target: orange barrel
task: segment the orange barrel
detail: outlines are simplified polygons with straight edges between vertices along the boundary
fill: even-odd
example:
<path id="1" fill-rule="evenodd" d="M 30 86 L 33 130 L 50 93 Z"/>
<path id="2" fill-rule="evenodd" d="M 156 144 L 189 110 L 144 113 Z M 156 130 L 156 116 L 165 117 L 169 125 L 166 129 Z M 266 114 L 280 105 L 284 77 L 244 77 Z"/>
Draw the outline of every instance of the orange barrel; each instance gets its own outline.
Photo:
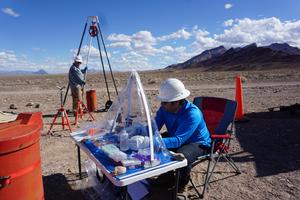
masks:
<path id="1" fill-rule="evenodd" d="M 90 112 L 95 111 L 96 111 L 97 107 L 96 92 L 96 90 L 88 90 L 86 93 L 87 108 Z"/>
<path id="2" fill-rule="evenodd" d="M 43 125 L 41 112 L 37 112 L 35 113 L 22 113 L 18 115 L 15 121 L 6 123 L 0 123 L 0 200 L 20 199 L 25 200 L 39 200 L 44 199 L 43 184 L 42 179 L 41 166 L 40 147 L 39 143 L 41 130 Z"/>

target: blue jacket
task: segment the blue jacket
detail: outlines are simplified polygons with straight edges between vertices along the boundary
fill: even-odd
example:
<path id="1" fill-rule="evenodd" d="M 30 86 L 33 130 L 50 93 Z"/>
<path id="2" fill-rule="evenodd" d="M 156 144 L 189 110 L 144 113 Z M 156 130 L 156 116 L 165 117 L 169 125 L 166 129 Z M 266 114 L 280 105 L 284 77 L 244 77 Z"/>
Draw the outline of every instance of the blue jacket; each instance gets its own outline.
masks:
<path id="1" fill-rule="evenodd" d="M 210 147 L 211 140 L 210 135 L 203 117 L 202 113 L 197 106 L 186 100 L 177 113 L 172 113 L 165 111 L 161 106 L 157 112 L 155 118 L 159 131 L 165 124 L 168 132 L 168 137 L 163 138 L 163 143 L 164 142 L 167 148 L 178 148 L 183 145 L 189 143 L 197 143 L 207 147 Z"/>
<path id="2" fill-rule="evenodd" d="M 85 83 L 84 76 L 83 72 L 84 74 L 86 70 L 86 68 L 82 70 L 79 70 L 81 69 L 77 67 L 73 64 L 70 69 L 69 72 L 69 83 L 71 87 L 72 88 L 76 88 L 80 86 L 81 86 L 82 88 Z"/>

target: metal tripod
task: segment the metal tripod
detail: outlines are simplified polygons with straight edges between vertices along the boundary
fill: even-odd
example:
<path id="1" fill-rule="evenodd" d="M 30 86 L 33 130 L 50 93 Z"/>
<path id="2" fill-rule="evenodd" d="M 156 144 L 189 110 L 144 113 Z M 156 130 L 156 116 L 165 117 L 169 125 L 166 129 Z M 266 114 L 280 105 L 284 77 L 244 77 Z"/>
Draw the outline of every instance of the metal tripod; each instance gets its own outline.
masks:
<path id="1" fill-rule="evenodd" d="M 107 78 L 104 66 L 103 57 L 101 51 L 101 49 L 99 37 L 99 32 L 100 34 L 100 35 L 102 43 L 105 53 L 107 61 L 107 63 L 109 67 L 110 73 L 114 87 L 116 93 L 118 96 L 118 93 L 114 77 L 112 71 L 110 62 L 108 56 L 107 52 L 102 33 L 100 26 L 99 19 L 98 21 L 98 16 L 89 16 L 86 21 L 82 35 L 79 46 L 77 54 L 78 56 L 80 53 L 80 52 L 82 44 L 89 20 L 91 20 L 91 24 L 89 28 L 89 32 L 91 39 L 95 37 L 97 38 L 97 41 L 100 59 L 101 61 L 102 69 L 105 81 L 106 88 L 109 100 L 105 103 L 105 110 L 108 110 L 112 104 L 112 102 L 109 89 L 108 86 Z M 63 105 L 65 105 L 66 100 L 68 93 L 70 85 L 68 84 L 65 96 L 64 97 Z M 91 46 L 91 41 L 90 44 Z M 85 76 L 86 78 L 86 73 Z"/>
<path id="2" fill-rule="evenodd" d="M 60 107 L 57 112 L 51 124 L 48 132 L 47 133 L 47 134 L 51 134 L 50 133 L 58 117 L 61 117 L 61 121 L 62 129 L 64 130 L 66 124 L 68 127 L 70 132 L 72 132 L 72 127 L 71 129 L 70 121 L 67 114 L 66 110 L 64 109 L 63 98 L 63 90 L 65 87 L 66 86 L 61 87 L 57 86 L 58 89 L 59 87 L 60 93 L 60 103 L 61 103 Z"/>

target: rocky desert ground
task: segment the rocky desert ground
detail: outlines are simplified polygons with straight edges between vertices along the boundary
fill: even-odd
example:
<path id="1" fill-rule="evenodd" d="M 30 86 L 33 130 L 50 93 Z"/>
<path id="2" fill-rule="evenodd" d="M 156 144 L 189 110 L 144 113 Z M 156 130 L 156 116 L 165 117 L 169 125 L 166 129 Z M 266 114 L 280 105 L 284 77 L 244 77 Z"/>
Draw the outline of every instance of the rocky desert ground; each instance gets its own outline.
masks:
<path id="1" fill-rule="evenodd" d="M 154 114 L 160 103 L 155 99 L 159 85 L 164 79 L 173 77 L 182 80 L 192 94 L 188 99 L 192 100 L 195 96 L 214 96 L 235 99 L 235 76 L 240 74 L 243 78 L 243 91 L 245 115 L 251 121 L 244 123 L 235 123 L 236 136 L 232 143 L 232 156 L 242 173 L 239 175 L 235 175 L 229 165 L 224 162 L 219 163 L 204 199 L 300 199 L 300 109 L 293 113 L 276 108 L 271 113 L 268 108 L 283 106 L 289 106 L 300 102 L 300 68 L 296 69 L 286 69 L 267 71 L 237 71 L 215 72 L 203 72 L 196 69 L 188 70 L 160 71 L 148 71 L 139 73 Z M 67 75 L 57 75 L 21 76 L 0 77 L 0 111 L 17 113 L 41 111 L 43 115 L 44 127 L 42 131 L 40 140 L 45 200 L 85 199 L 80 190 L 82 185 L 78 175 L 77 158 L 77 148 L 69 136 L 69 130 L 61 130 L 61 126 L 55 126 L 53 135 L 46 135 L 55 114 L 60 106 L 59 90 L 57 86 L 67 86 Z M 99 110 L 103 108 L 108 98 L 105 87 L 103 75 L 99 73 L 94 73 L 87 76 L 86 90 L 95 89 L 97 94 L 97 105 Z M 193 178 L 197 183 L 198 188 L 202 187 L 204 171 L 208 162 L 204 162 L 193 168 Z M 114 74 L 118 90 L 125 86 L 129 73 L 116 72 Z M 189 185 L 184 194 L 190 199 L 196 198 L 196 193 Z M 109 83 L 112 99 L 117 97 L 110 78 Z M 71 98 L 69 92 L 65 106 L 67 110 L 71 108 Z M 93 113 L 99 121 L 104 118 L 105 112 Z M 82 164 L 87 158 L 82 151 Z M 85 122 L 80 119 L 80 125 L 72 128 L 77 128 Z M 154 195 L 153 199 L 160 199 L 158 195 Z M 12 103 L 16 109 L 9 108 Z M 74 117 L 69 117 L 73 123 Z"/>

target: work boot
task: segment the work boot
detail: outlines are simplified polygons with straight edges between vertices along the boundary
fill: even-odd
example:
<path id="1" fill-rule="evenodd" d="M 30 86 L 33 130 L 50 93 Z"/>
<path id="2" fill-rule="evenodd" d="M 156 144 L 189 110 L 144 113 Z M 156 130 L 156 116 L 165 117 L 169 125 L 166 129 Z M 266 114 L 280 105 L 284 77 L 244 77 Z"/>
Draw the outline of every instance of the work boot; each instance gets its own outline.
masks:
<path id="1" fill-rule="evenodd" d="M 187 177 L 179 179 L 178 190 L 179 193 L 183 193 L 185 190 L 186 185 L 188 184 L 190 177 L 190 175 Z"/>

